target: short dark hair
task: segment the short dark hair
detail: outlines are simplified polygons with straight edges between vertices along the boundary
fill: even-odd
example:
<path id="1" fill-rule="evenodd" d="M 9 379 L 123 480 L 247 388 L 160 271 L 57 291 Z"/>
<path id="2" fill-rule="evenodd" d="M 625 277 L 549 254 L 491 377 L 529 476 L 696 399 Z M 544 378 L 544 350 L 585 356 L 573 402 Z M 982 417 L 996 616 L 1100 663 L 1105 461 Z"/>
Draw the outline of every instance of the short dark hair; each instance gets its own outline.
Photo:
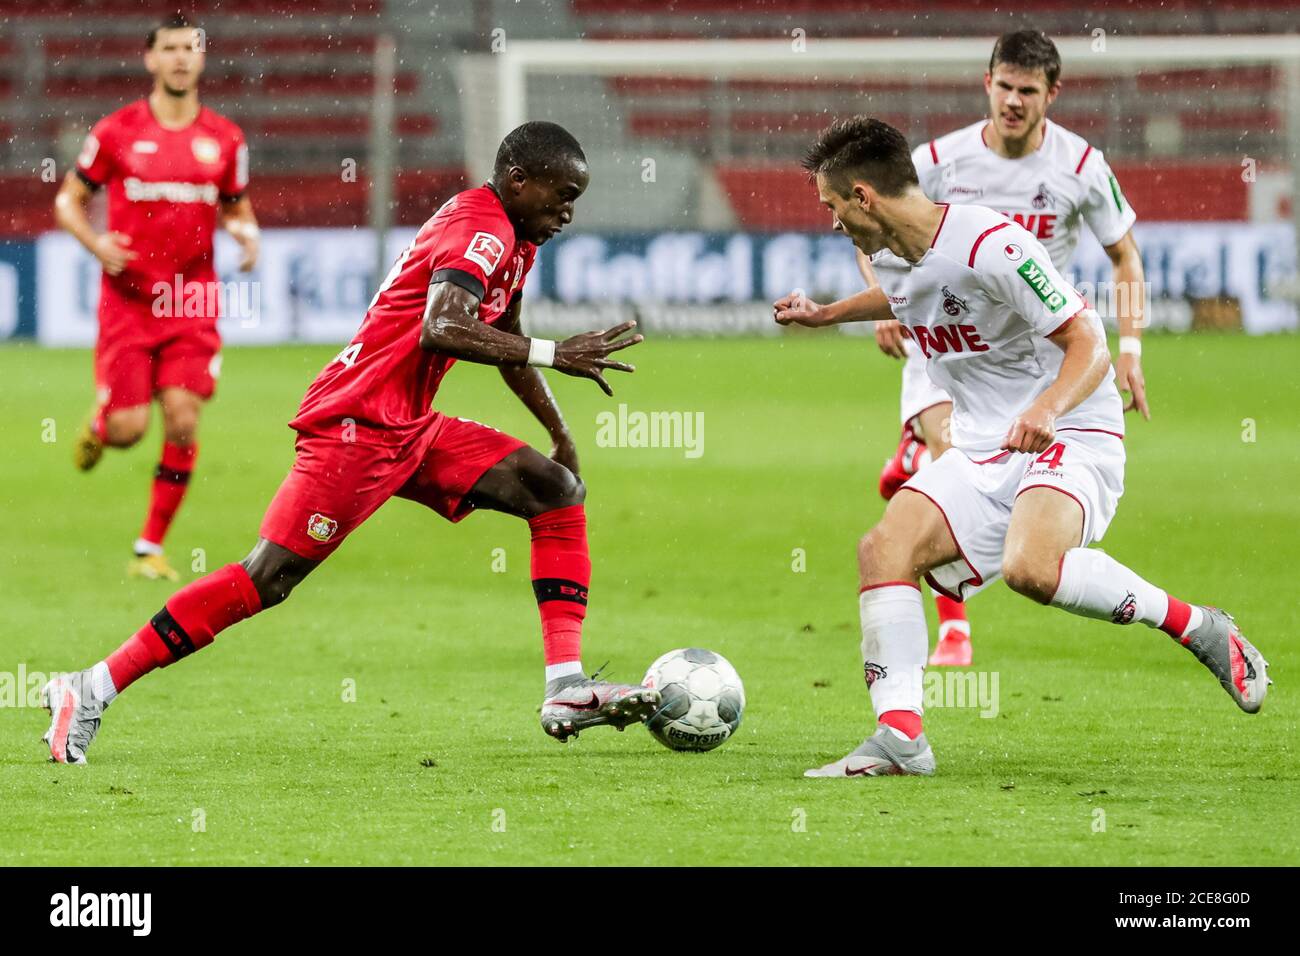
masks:
<path id="1" fill-rule="evenodd" d="M 164 30 L 185 29 L 194 27 L 194 25 L 184 13 L 177 11 L 155 24 L 148 34 L 147 43 L 147 49 L 153 49 L 159 33 Z"/>
<path id="2" fill-rule="evenodd" d="M 823 174 L 841 194 L 849 192 L 847 181 L 850 174 L 858 173 L 882 195 L 890 197 L 897 196 L 919 183 L 909 146 L 901 132 L 881 120 L 864 116 L 856 116 L 850 119 L 838 120 L 822 131 L 806 153 L 801 164 L 813 176 Z"/>
<path id="3" fill-rule="evenodd" d="M 531 121 L 518 126 L 503 139 L 496 154 L 493 173 L 494 179 L 503 178 L 512 166 L 519 166 L 532 176 L 546 169 L 558 169 L 570 162 L 586 162 L 585 154 L 575 137 L 556 123 L 545 121 Z"/>
<path id="4" fill-rule="evenodd" d="M 989 74 L 999 64 L 1005 64 L 1028 70 L 1044 70 L 1048 88 L 1055 86 L 1060 77 L 1061 65 L 1059 52 L 1053 42 L 1042 31 L 1030 30 L 1021 30 L 1004 34 L 996 40 L 990 59 Z"/>

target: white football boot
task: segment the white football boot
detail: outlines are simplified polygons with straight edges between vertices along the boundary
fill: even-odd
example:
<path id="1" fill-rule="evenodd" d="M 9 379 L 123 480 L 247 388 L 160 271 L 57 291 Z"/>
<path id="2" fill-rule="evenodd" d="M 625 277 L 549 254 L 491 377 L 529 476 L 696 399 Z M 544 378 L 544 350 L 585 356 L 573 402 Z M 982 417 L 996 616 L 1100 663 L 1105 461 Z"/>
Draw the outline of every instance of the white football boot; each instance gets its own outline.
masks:
<path id="1" fill-rule="evenodd" d="M 51 762 L 86 764 L 85 753 L 98 731 L 102 714 L 107 705 L 95 695 L 91 668 L 76 673 L 55 676 L 45 684 L 41 691 L 41 703 L 51 714 L 51 726 L 42 739 L 49 746 Z"/>
<path id="2" fill-rule="evenodd" d="M 805 770 L 804 777 L 851 778 L 855 777 L 893 775 L 933 775 L 936 765 L 933 753 L 924 732 L 914 740 L 907 740 L 883 725 L 860 746 L 842 759 L 818 768 Z"/>

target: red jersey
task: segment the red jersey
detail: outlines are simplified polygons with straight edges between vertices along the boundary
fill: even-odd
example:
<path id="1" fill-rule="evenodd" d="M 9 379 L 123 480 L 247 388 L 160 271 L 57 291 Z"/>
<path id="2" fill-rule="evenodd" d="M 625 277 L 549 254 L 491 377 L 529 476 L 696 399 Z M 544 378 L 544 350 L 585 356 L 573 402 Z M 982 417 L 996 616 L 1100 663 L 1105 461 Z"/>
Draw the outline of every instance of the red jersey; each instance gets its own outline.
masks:
<path id="1" fill-rule="evenodd" d="M 478 318 L 489 325 L 499 320 L 519 293 L 536 256 L 536 246 L 518 238 L 497 194 L 488 184 L 453 196 L 422 226 L 412 243 L 401 253 L 379 289 L 351 343 L 325 367 L 308 390 L 291 427 L 302 433 L 374 444 L 404 444 L 418 434 L 433 418 L 432 401 L 442 379 L 456 359 L 420 348 L 419 341 L 430 285 L 449 281 L 479 296 Z"/>
<path id="2" fill-rule="evenodd" d="M 204 106 L 193 123 L 180 130 L 166 129 L 158 123 L 144 98 L 109 115 L 94 126 L 77 161 L 77 175 L 92 188 L 108 186 L 108 229 L 131 237 L 129 250 L 137 254 L 118 276 L 103 275 L 102 286 L 122 297 L 151 303 L 157 296 L 156 282 L 172 286 L 178 273 L 188 282 L 214 282 L 213 243 L 219 200 L 237 200 L 245 191 L 248 179 L 248 154 L 243 134 L 237 125 Z"/>

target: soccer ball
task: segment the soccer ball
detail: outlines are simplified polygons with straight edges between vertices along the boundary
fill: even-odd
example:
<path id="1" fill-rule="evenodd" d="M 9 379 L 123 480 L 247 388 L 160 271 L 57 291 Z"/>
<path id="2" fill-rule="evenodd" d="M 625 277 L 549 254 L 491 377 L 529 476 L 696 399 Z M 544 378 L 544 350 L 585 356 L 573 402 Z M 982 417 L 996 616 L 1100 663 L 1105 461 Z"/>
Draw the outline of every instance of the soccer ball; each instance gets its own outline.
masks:
<path id="1" fill-rule="evenodd" d="M 660 690 L 662 705 L 646 724 L 652 735 L 668 748 L 679 751 L 709 751 L 721 745 L 733 734 L 740 724 L 745 704 L 744 690 L 740 677 L 729 662 L 716 653 L 698 647 L 669 651 L 651 664 L 642 682 L 645 686 Z"/>

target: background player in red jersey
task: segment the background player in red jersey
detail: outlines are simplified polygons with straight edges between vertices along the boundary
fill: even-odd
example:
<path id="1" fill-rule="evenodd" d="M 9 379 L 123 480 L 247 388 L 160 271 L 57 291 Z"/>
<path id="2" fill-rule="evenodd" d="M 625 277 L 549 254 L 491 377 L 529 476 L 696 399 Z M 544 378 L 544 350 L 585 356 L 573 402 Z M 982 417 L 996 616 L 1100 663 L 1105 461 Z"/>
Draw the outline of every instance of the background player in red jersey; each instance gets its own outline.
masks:
<path id="1" fill-rule="evenodd" d="M 129 572 L 143 577 L 179 579 L 163 555 L 162 542 L 185 493 L 197 452 L 196 432 L 201 406 L 213 393 L 219 366 L 219 288 L 213 264 L 213 235 L 218 218 L 243 246 L 242 270 L 254 268 L 258 253 L 258 227 L 247 195 L 248 157 L 243 134 L 235 124 L 199 104 L 197 88 L 204 64 L 202 34 L 179 14 L 150 31 L 144 64 L 155 80 L 152 94 L 97 122 L 55 199 L 56 220 L 98 258 L 103 268 L 98 314 L 99 332 L 95 355 L 96 409 L 77 437 L 73 460 L 82 471 L 95 467 L 105 446 L 128 448 L 138 442 L 147 429 L 151 402 L 157 396 L 164 418 L 164 446 L 154 479 L 148 515 L 135 546 Z M 95 190 L 108 187 L 108 230 L 100 235 L 91 225 L 84 209 Z"/>
<path id="2" fill-rule="evenodd" d="M 546 732 L 562 741 L 591 725 L 623 725 L 650 717 L 660 698 L 655 690 L 585 678 L 579 656 L 590 576 L 584 498 L 574 443 L 537 365 L 592 379 L 611 395 L 604 370 L 634 371 L 608 355 L 641 341 L 641 335 L 624 336 L 634 322 L 553 342 L 520 334 L 520 295 L 538 247 L 572 220 L 574 204 L 588 184 L 587 162 L 576 139 L 554 123 L 534 122 L 515 129 L 500 145 L 491 182 L 453 197 L 423 226 L 380 287 L 356 335 L 311 385 L 291 426 L 298 432 L 296 461 L 264 516 L 259 540 L 247 558 L 199 579 L 177 592 L 151 621 L 105 660 L 74 675 L 53 679 L 42 692 L 53 719 L 46 740 L 55 761 L 82 763 L 105 706 L 134 680 L 210 644 L 219 631 L 282 601 L 350 533 L 393 495 L 423 503 L 454 523 L 483 507 L 526 518 L 532 537 L 531 575 L 541 618 L 546 667 L 541 723 Z M 457 359 L 498 366 L 507 384 L 545 427 L 555 444 L 550 459 L 517 439 L 477 422 L 447 416 L 431 407 L 441 379 Z"/>

